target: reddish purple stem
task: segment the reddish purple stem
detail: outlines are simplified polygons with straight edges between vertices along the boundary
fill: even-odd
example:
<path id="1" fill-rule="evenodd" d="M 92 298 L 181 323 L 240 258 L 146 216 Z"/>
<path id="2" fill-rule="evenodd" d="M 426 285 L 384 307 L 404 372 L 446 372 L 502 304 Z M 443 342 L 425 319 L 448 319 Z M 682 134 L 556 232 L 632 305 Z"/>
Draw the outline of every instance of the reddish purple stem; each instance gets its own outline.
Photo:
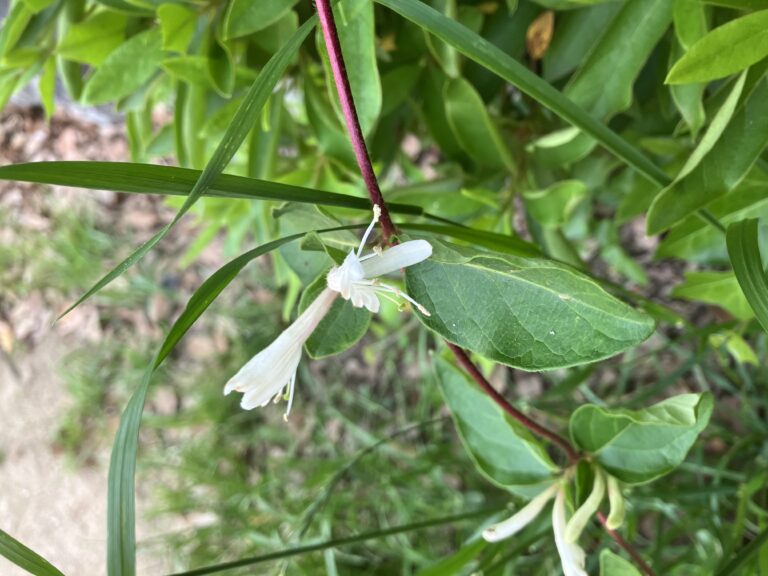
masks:
<path id="1" fill-rule="evenodd" d="M 386 242 L 396 232 L 379 187 L 367 149 L 354 102 L 331 6 L 330 0 L 316 0 L 316 6 L 329 59 L 341 106 L 357 162 L 364 180 L 372 202 L 381 208 L 381 223 L 383 235 Z"/>
<path id="2" fill-rule="evenodd" d="M 395 229 L 380 190 L 369 156 L 356 110 L 352 94 L 331 6 L 331 0 L 315 0 L 324 39 L 335 83 L 351 142 L 372 203 L 379 206 L 381 210 L 380 220 L 385 241 L 389 242 Z M 536 422 L 518 410 L 500 394 L 493 387 L 472 362 L 465 350 L 451 343 L 445 341 L 459 362 L 485 392 L 509 415 L 532 432 L 549 440 L 563 450 L 567 456 L 570 464 L 575 463 L 580 457 L 576 449 L 563 437 Z M 636 562 L 647 576 L 655 576 L 653 571 L 634 548 L 616 532 L 607 528 L 604 515 L 598 513 L 599 518 L 608 533 Z"/>

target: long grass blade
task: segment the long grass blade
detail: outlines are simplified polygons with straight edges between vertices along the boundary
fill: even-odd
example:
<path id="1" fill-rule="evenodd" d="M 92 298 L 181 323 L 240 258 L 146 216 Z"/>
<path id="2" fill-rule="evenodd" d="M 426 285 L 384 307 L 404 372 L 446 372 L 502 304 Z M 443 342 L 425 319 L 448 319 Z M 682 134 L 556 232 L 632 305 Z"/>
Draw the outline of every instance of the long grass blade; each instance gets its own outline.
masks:
<path id="1" fill-rule="evenodd" d="M 64 576 L 64 574 L 44 558 L 14 538 L 4 531 L 0 529 L 0 554 L 16 565 L 35 576 Z"/>
<path id="2" fill-rule="evenodd" d="M 133 576 L 135 572 L 135 471 L 140 423 L 146 397 L 152 377 L 158 368 L 194 323 L 249 262 L 305 235 L 301 233 L 284 237 L 262 245 L 241 255 L 224 265 L 208 278 L 193 294 L 184 310 L 171 328 L 146 371 L 142 382 L 133 394 L 122 416 L 112 449 L 108 482 L 108 564 L 110 576 Z M 364 225 L 351 225 L 316 231 L 322 233 L 364 227 Z"/>
<path id="3" fill-rule="evenodd" d="M 169 576 L 202 576 L 266 562 L 347 545 L 382 538 L 388 536 L 421 530 L 437 526 L 451 524 L 462 521 L 483 516 L 497 511 L 497 509 L 482 509 L 455 515 L 436 518 L 414 523 L 382 529 L 346 537 L 333 539 L 313 544 L 290 548 L 276 552 L 242 559 L 236 561 L 218 564 L 183 572 L 175 573 Z"/>
<path id="4" fill-rule="evenodd" d="M 184 168 L 137 163 L 74 161 L 53 161 L 17 164 L 0 167 L 0 180 L 18 181 L 129 193 L 189 196 L 202 175 L 202 171 Z M 369 199 L 262 180 L 219 173 L 202 192 L 202 196 L 229 198 L 274 200 L 318 204 L 371 211 L 371 205 Z M 421 215 L 423 211 L 420 207 L 395 203 L 387 205 L 391 211 L 403 214 Z"/>
<path id="5" fill-rule="evenodd" d="M 747 219 L 731 224 L 728 228 L 726 238 L 729 257 L 735 274 L 741 288 L 747 300 L 764 330 L 768 331 L 768 282 L 763 267 L 758 240 L 758 219 Z"/>
<path id="6" fill-rule="evenodd" d="M 139 247 L 127 258 L 103 277 L 61 315 L 65 315 L 123 273 L 144 256 L 164 237 L 203 194 L 222 172 L 244 140 L 262 108 L 300 46 L 318 20 L 314 17 L 303 24 L 268 62 L 252 85 L 237 111 L 222 140 L 186 199 L 184 203 L 172 220 L 150 239 Z"/>

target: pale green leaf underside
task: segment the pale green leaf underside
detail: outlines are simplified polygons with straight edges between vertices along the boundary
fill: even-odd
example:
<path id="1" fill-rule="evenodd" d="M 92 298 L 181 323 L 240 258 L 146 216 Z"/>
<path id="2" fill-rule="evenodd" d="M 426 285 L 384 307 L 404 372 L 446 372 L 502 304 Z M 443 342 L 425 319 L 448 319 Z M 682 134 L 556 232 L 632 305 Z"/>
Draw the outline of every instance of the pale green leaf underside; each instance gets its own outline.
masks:
<path id="1" fill-rule="evenodd" d="M 709 393 L 679 395 L 645 409 L 635 411 L 623 409 L 608 410 L 594 405 L 585 405 L 576 410 L 571 417 L 570 428 L 571 437 L 579 448 L 592 455 L 600 465 L 623 482 L 630 484 L 648 482 L 671 471 L 681 463 L 698 436 L 707 424 L 713 408 L 713 399 Z"/>
<path id="2" fill-rule="evenodd" d="M 481 473 L 498 485 L 507 487 L 537 484 L 549 479 L 557 469 L 545 452 L 529 432 L 513 421 L 509 420 L 496 403 L 455 367 L 442 359 L 436 359 L 435 364 L 436 375 L 441 390 L 450 410 L 465 448 Z"/>
<path id="3" fill-rule="evenodd" d="M 432 316 L 419 318 L 425 325 L 450 341 L 496 361 L 525 370 L 546 370 L 592 362 L 614 355 L 640 343 L 652 333 L 655 324 L 649 316 L 632 308 L 604 291 L 596 282 L 568 266 L 552 261 L 522 258 L 468 249 L 433 240 L 433 258 L 406 270 L 408 293 L 429 310 Z"/>

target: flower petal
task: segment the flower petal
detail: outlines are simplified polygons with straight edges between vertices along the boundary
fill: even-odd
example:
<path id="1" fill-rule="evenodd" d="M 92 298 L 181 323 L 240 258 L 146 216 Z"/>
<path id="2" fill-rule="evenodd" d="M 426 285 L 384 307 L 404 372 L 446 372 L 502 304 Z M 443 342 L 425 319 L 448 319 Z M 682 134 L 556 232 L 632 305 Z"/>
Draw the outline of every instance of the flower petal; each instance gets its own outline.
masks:
<path id="1" fill-rule="evenodd" d="M 583 549 L 576 544 L 566 542 L 565 537 L 566 522 L 565 499 L 565 490 L 561 487 L 557 492 L 553 508 L 552 521 L 555 543 L 561 560 L 564 576 L 588 576 L 585 567 L 586 555 Z"/>
<path id="2" fill-rule="evenodd" d="M 489 542 L 496 542 L 509 537 L 517 533 L 535 519 L 547 503 L 551 500 L 560 485 L 556 483 L 539 494 L 511 517 L 504 521 L 491 526 L 483 531 L 482 535 L 485 540 Z"/>
<path id="3" fill-rule="evenodd" d="M 370 279 L 390 273 L 399 269 L 413 265 L 423 261 L 430 257 L 432 253 L 432 246 L 425 240 L 413 240 L 402 243 L 361 261 L 362 266 L 364 273 L 364 277 Z"/>
<path id="4" fill-rule="evenodd" d="M 604 473 L 599 468 L 595 468 L 595 474 L 592 491 L 580 508 L 575 512 L 568 522 L 564 534 L 565 540 L 571 544 L 577 541 L 589 521 L 597 511 L 605 495 L 605 480 Z"/>

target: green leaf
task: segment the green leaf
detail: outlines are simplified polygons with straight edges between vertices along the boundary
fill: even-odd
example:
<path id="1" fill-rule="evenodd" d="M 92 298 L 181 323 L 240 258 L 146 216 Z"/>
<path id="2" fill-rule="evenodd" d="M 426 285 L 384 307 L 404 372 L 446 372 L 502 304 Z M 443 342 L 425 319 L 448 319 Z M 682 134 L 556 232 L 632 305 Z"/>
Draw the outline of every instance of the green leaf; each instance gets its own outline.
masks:
<path id="1" fill-rule="evenodd" d="M 142 86 L 155 73 L 163 58 L 161 34 L 159 30 L 153 29 L 138 34 L 128 40 L 112 52 L 108 56 L 86 83 L 83 95 L 83 102 L 89 105 L 95 105 L 117 100 L 129 95 Z"/>
<path id="2" fill-rule="evenodd" d="M 229 47 L 224 43 L 215 38 L 211 42 L 208 53 L 207 63 L 208 67 L 208 72 L 213 82 L 213 86 L 218 93 L 225 98 L 231 97 L 235 84 L 235 68 Z"/>
<path id="3" fill-rule="evenodd" d="M 477 558 L 490 544 L 483 539 L 478 537 L 477 539 L 464 543 L 457 551 L 446 557 L 417 572 L 415 576 L 451 576 L 462 574 L 462 570 L 471 562 Z"/>
<path id="4" fill-rule="evenodd" d="M 363 308 L 355 308 L 351 302 L 337 297 L 330 309 L 306 342 L 305 347 L 310 357 L 317 359 L 340 353 L 351 347 L 366 334 L 371 318 L 371 313 Z M 320 293 L 327 287 L 326 274 L 323 273 L 305 289 L 299 303 L 299 313 L 303 312 Z"/>
<path id="5" fill-rule="evenodd" d="M 446 17 L 423 3 L 409 0 L 376 0 L 376 2 L 393 10 L 453 46 L 466 56 L 500 77 L 508 81 L 565 120 L 593 137 L 607 149 L 651 180 L 665 186 L 671 179 L 642 153 L 598 120 L 517 61 L 481 37 L 460 24 Z"/>
<path id="6" fill-rule="evenodd" d="M 695 43 L 690 49 L 672 68 L 665 81 L 670 84 L 705 82 L 723 77 L 741 71 L 768 56 L 768 10 L 762 10 L 733 20 L 711 31 Z"/>
<path id="7" fill-rule="evenodd" d="M 587 193 L 587 186 L 579 180 L 566 180 L 554 184 L 546 189 L 524 192 L 523 196 L 528 214 L 543 226 L 552 227 L 560 226 L 566 223 L 575 207 Z"/>
<path id="8" fill-rule="evenodd" d="M 754 317 L 750 306 L 740 288 L 736 277 L 730 272 L 703 271 L 701 272 L 686 272 L 684 282 L 674 287 L 671 293 L 671 297 L 708 303 L 722 308 L 739 320 L 748 320 Z"/>
<path id="9" fill-rule="evenodd" d="M 447 119 L 456 139 L 467 154 L 480 166 L 498 169 L 506 168 L 510 171 L 515 172 L 515 165 L 507 147 L 502 138 L 495 123 L 489 117 L 482 99 L 471 84 L 462 78 L 457 78 L 446 83 L 444 90 L 444 100 Z"/>
<path id="10" fill-rule="evenodd" d="M 140 422 L 146 397 L 153 374 L 194 323 L 224 289 L 250 261 L 302 236 L 294 235 L 270 242 L 243 254 L 216 271 L 197 289 L 172 327 L 147 370 L 141 384 L 135 391 L 121 417 L 120 423 L 112 449 L 108 482 L 108 572 L 110 576 L 135 576 L 135 470 Z"/>
<path id="11" fill-rule="evenodd" d="M 181 5 L 168 3 L 170 4 L 163 4 L 157 9 L 157 14 L 160 24 L 162 35 L 162 49 L 170 51 L 174 51 L 185 54 L 194 34 L 197 22 L 197 17 L 196 13 Z"/>
<path id="12" fill-rule="evenodd" d="M 43 71 L 40 77 L 39 84 L 41 99 L 45 112 L 46 118 L 50 119 L 54 112 L 55 108 L 56 65 L 55 57 L 49 57 L 44 64 Z"/>
<path id="13" fill-rule="evenodd" d="M 263 29 L 275 23 L 288 13 L 298 0 L 260 0 L 256 2 L 249 0 L 231 0 L 225 18 L 223 27 L 225 40 L 247 35 Z"/>
<path id="14" fill-rule="evenodd" d="M 306 22 L 280 51 L 271 58 L 249 90 L 230 127 L 181 207 L 173 219 L 151 238 L 142 245 L 120 264 L 100 280 L 63 313 L 66 314 L 120 275 L 153 248 L 173 227 L 211 185 L 227 165 L 247 135 L 272 91 L 303 41 L 317 22 L 314 16 Z"/>
<path id="15" fill-rule="evenodd" d="M 634 82 L 654 48 L 670 24 L 672 16 L 672 0 L 629 0 L 614 19 L 583 65 L 569 83 L 564 93 L 579 106 L 598 118 L 609 118 L 630 106 L 632 99 L 632 89 Z"/>
<path id="16" fill-rule="evenodd" d="M 579 65 L 586 61 L 588 53 L 606 30 L 622 6 L 621 2 L 605 2 L 600 4 L 557 14 L 556 31 L 542 62 L 543 77 L 548 81 L 552 82 L 564 77 L 571 72 Z"/>
<path id="17" fill-rule="evenodd" d="M 32 19 L 34 15 L 28 8 L 24 2 L 17 1 L 12 4 L 8 13 L 2 22 L 2 26 L 0 26 L 0 56 L 4 57 L 13 50 Z"/>
<path id="18" fill-rule="evenodd" d="M 728 252 L 734 272 L 743 293 L 764 330 L 768 332 L 768 282 L 763 266 L 758 240 L 758 219 L 748 219 L 729 225 L 726 236 Z"/>
<path id="19" fill-rule="evenodd" d="M 610 549 L 604 548 L 600 554 L 600 576 L 642 576 L 641 572 L 629 561 L 614 553 Z"/>
<path id="20" fill-rule="evenodd" d="M 699 217 L 691 215 L 673 228 L 663 239 L 656 252 L 656 257 L 675 257 L 702 264 L 728 263 L 728 256 L 722 233 L 709 225 Z M 714 216 L 726 225 L 732 222 L 748 218 L 768 218 L 768 198 L 765 193 L 765 182 L 761 181 L 751 182 L 746 179 L 734 191 L 712 203 L 708 208 Z"/>
<path id="21" fill-rule="evenodd" d="M 339 0 L 333 7 L 346 70 L 361 127 L 364 135 L 368 136 L 374 128 L 382 107 L 382 91 L 376 56 L 376 42 L 374 24 L 373 0 Z M 318 29 L 318 45 L 323 57 L 324 68 L 326 73 L 329 97 L 343 126 L 343 118 L 324 42 Z"/>
<path id="22" fill-rule="evenodd" d="M 434 364 L 437 380 L 464 446 L 479 471 L 492 482 L 503 487 L 527 486 L 541 483 L 553 477 L 557 469 L 543 448 L 527 429 L 508 417 L 494 401 L 466 377 L 464 373 L 448 362 L 438 358 Z"/>
<path id="23" fill-rule="evenodd" d="M 57 47 L 56 52 L 62 59 L 85 63 L 97 67 L 104 62 L 109 54 L 123 43 L 127 19 L 125 15 L 110 11 L 100 11 L 90 16 L 82 22 L 71 24 L 66 34 Z"/>
<path id="24" fill-rule="evenodd" d="M 273 211 L 273 216 L 278 222 L 281 234 L 292 234 L 330 227 L 338 226 L 339 222 L 326 214 L 315 206 L 295 204 L 287 204 Z M 280 253 L 290 267 L 297 275 L 304 285 L 312 284 L 320 274 L 327 269 L 331 261 L 325 254 L 303 250 L 297 244 L 291 244 L 280 249 Z M 335 248 L 349 248 L 357 245 L 357 237 L 347 232 L 335 234 L 329 241 Z"/>
<path id="25" fill-rule="evenodd" d="M 607 409 L 592 404 L 581 406 L 571 415 L 570 432 L 573 441 L 579 448 L 592 455 L 597 463 L 623 483 L 636 484 L 647 482 L 666 474 L 681 464 L 701 431 L 706 427 L 713 408 L 713 399 L 710 393 L 678 395 L 643 410 Z"/>
<path id="26" fill-rule="evenodd" d="M 704 3 L 699 0 L 674 0 L 673 18 L 676 36 L 680 44 L 685 50 L 689 50 L 692 46 L 707 33 L 708 29 L 705 7 Z"/>
<path id="27" fill-rule="evenodd" d="M 38 13 L 52 4 L 53 4 L 54 0 L 22 0 L 22 1 L 32 13 Z"/>
<path id="28" fill-rule="evenodd" d="M 751 364 L 754 366 L 759 366 L 760 362 L 755 352 L 748 342 L 738 333 L 731 331 L 718 332 L 720 333 L 711 334 L 708 338 L 709 345 L 716 349 L 724 346 L 730 355 L 738 362 L 742 364 Z"/>
<path id="29" fill-rule="evenodd" d="M 649 235 L 658 234 L 736 187 L 754 163 L 768 142 L 768 81 L 764 78 L 733 116 L 730 122 L 710 150 L 691 172 L 658 195 L 649 209 L 647 227 Z M 708 132 L 702 142 L 710 137 Z"/>
<path id="30" fill-rule="evenodd" d="M 213 80 L 209 72 L 210 63 L 208 58 L 203 56 L 183 56 L 163 59 L 160 65 L 169 75 L 178 80 L 195 85 L 213 89 L 214 87 Z"/>
<path id="31" fill-rule="evenodd" d="M 82 188 L 132 193 L 189 196 L 202 175 L 200 170 L 158 165 L 116 162 L 64 161 L 51 161 L 0 166 L 0 180 L 12 180 Z M 216 197 L 229 198 L 277 200 L 353 208 L 370 211 L 371 205 L 369 199 L 285 184 L 226 174 L 219 174 L 208 183 L 202 195 Z M 416 215 L 423 214 L 420 207 L 395 203 L 388 206 L 392 212 Z M 515 238 L 472 230 L 467 228 L 467 232 L 477 232 L 494 237 L 503 242 L 505 238 L 514 243 Z M 527 247 L 535 252 L 535 248 L 517 238 L 518 248 Z"/>
<path id="32" fill-rule="evenodd" d="M 593 280 L 566 265 L 541 259 L 528 259 L 464 248 L 431 239 L 434 251 L 431 258 L 406 270 L 408 293 L 430 311 L 430 317 L 418 316 L 422 323 L 449 341 L 502 363 L 526 370 L 544 370 L 584 364 L 612 356 L 642 342 L 653 332 L 654 322 L 650 317 L 630 307 L 607 293 Z"/>
<path id="33" fill-rule="evenodd" d="M 2 530 L 0 530 L 0 554 L 16 565 L 35 576 L 64 576 L 62 572 L 48 562 L 48 561 Z"/>

